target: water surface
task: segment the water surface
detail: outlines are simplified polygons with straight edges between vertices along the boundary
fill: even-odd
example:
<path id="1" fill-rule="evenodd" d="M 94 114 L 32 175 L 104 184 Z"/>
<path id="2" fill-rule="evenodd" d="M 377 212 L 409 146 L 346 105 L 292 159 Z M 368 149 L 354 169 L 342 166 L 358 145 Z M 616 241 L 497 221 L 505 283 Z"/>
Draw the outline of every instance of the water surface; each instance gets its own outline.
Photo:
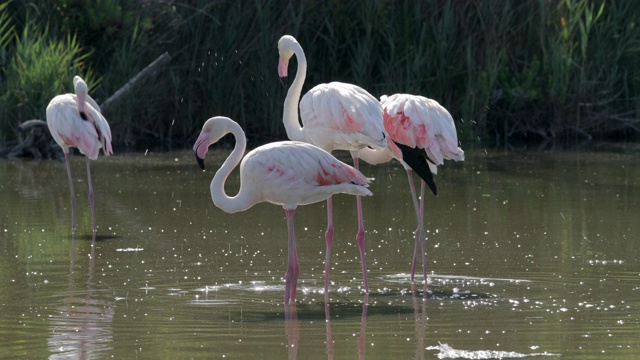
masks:
<path id="1" fill-rule="evenodd" d="M 356 237 L 355 199 L 344 194 L 334 197 L 335 235 L 329 306 L 325 307 L 323 293 L 325 208 L 323 203 L 300 207 L 295 213 L 301 271 L 295 308 L 283 306 L 287 232 L 283 208 L 262 203 L 243 213 L 226 214 L 211 204 L 209 180 L 228 152 L 209 152 L 207 172 L 199 171 L 190 152 L 163 154 L 131 154 L 104 158 L 92 163 L 98 227 L 97 237 L 92 238 L 83 158 L 73 157 L 79 226 L 71 235 L 69 197 L 64 164 L 56 161 L 0 161 L 0 358 L 421 358 L 558 354 L 564 359 L 629 358 L 640 352 L 640 272 L 638 242 L 640 234 L 640 168 L 637 154 L 578 152 L 528 154 L 481 152 L 469 154 L 466 163 L 447 163 L 436 178 L 441 195 L 427 198 L 428 258 L 428 293 L 409 281 L 415 221 L 404 170 L 396 163 L 374 167 L 363 165 L 363 173 L 375 179 L 371 187 L 375 196 L 363 199 L 371 295 L 364 295 Z M 235 194 L 238 178 L 234 172 L 226 190 Z"/>

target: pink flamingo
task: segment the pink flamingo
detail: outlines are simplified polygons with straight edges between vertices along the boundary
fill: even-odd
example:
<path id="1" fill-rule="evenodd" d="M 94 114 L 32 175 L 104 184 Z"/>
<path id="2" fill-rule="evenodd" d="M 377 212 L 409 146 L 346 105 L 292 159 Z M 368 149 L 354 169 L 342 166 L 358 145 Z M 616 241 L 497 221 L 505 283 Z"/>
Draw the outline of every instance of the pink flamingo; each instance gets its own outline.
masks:
<path id="1" fill-rule="evenodd" d="M 464 161 L 464 152 L 458 145 L 457 135 L 454 122 L 449 112 L 436 101 L 425 97 L 407 94 L 397 94 L 390 96 L 381 96 L 381 103 L 384 110 L 384 126 L 390 137 L 386 151 L 363 150 L 360 155 L 363 160 L 371 164 L 386 162 L 394 158 L 400 161 L 407 173 L 418 224 L 415 234 L 415 244 L 410 281 L 414 280 L 417 255 L 420 248 L 422 257 L 424 281 L 426 285 L 426 239 L 424 231 L 424 208 L 425 182 L 436 196 L 437 188 L 432 174 L 437 174 L 437 165 L 442 165 L 444 158 L 459 161 Z M 414 170 L 421 178 L 421 195 L 418 200 L 412 176 Z"/>
<path id="2" fill-rule="evenodd" d="M 72 218 L 72 231 L 75 231 L 76 218 L 75 213 L 75 198 L 70 164 L 69 147 L 77 147 L 86 157 L 86 166 L 89 190 L 89 201 L 91 209 L 93 232 L 97 231 L 95 215 L 94 196 L 91 178 L 90 161 L 98 158 L 99 151 L 102 147 L 104 155 L 108 156 L 113 153 L 111 143 L 111 133 L 109 125 L 101 113 L 98 105 L 88 94 L 88 87 L 81 77 L 75 76 L 73 80 L 75 94 L 65 94 L 54 97 L 47 107 L 46 112 L 47 123 L 52 136 L 57 143 L 62 149 L 65 156 L 67 172 L 71 196 Z"/>
<path id="3" fill-rule="evenodd" d="M 299 271 L 296 242 L 294 232 L 294 211 L 298 205 L 305 205 L 324 200 L 337 193 L 345 193 L 359 196 L 372 194 L 367 188 L 369 180 L 356 169 L 338 160 L 327 152 L 313 145 L 301 142 L 289 141 L 276 142 L 261 146 L 251 151 L 243 158 L 246 147 L 246 139 L 243 131 L 237 123 L 226 117 L 214 117 L 206 121 L 193 149 L 200 166 L 204 170 L 204 159 L 210 145 L 216 142 L 223 136 L 230 132 L 236 139 L 235 148 L 214 176 L 210 186 L 212 200 L 216 206 L 225 211 L 231 213 L 245 210 L 260 202 L 269 202 L 284 207 L 288 228 L 288 267 L 285 278 L 285 304 L 295 303 L 296 287 Z M 226 196 L 224 185 L 230 173 L 240 162 L 240 188 L 238 194 L 233 197 Z"/>
<path id="4" fill-rule="evenodd" d="M 295 54 L 298 62 L 296 76 L 287 94 L 284 104 L 283 122 L 290 140 L 301 141 L 313 144 L 327 151 L 346 150 L 351 152 L 355 168 L 359 169 L 358 159 L 360 150 L 369 146 L 379 149 L 387 147 L 386 133 L 382 121 L 382 108 L 377 99 L 360 87 L 351 84 L 336 82 L 318 85 L 305 94 L 299 105 L 303 127 L 301 127 L 298 118 L 298 104 L 306 75 L 307 63 L 303 49 L 294 37 L 285 34 L 278 42 L 279 56 L 278 72 L 280 77 L 287 77 L 289 59 Z M 369 291 L 366 266 L 365 235 L 362 213 L 361 197 L 357 196 L 358 231 L 356 239 L 360 252 L 365 292 Z M 326 234 L 325 299 L 327 299 L 331 252 L 334 230 L 333 223 L 332 200 L 330 196 L 327 200 L 327 213 L 328 221 Z"/>

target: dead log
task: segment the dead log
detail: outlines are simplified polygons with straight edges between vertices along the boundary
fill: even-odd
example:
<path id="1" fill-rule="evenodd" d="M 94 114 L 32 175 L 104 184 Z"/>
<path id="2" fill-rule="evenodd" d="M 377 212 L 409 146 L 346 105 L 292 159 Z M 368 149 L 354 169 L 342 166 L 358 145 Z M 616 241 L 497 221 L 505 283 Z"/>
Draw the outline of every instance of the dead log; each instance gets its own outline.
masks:
<path id="1" fill-rule="evenodd" d="M 129 92 L 134 87 L 143 82 L 150 77 L 156 74 L 159 69 L 169 63 L 171 56 L 166 52 L 165 52 L 131 79 L 104 102 L 100 105 L 103 114 L 109 112 L 117 102 L 119 102 L 123 95 Z"/>

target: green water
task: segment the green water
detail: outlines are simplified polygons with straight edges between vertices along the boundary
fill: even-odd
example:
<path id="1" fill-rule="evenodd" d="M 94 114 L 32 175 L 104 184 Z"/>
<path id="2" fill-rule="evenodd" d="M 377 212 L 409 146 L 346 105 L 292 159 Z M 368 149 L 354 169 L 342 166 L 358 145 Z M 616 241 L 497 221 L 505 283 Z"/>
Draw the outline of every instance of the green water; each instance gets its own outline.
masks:
<path id="1" fill-rule="evenodd" d="M 412 294 L 409 278 L 415 221 L 404 170 L 396 163 L 374 167 L 362 165 L 362 172 L 375 179 L 370 189 L 376 194 L 363 200 L 371 294 L 364 296 L 357 245 L 355 199 L 344 194 L 334 197 L 335 237 L 329 308 L 323 304 L 325 210 L 323 203 L 299 207 L 295 214 L 301 272 L 295 309 L 283 306 L 287 232 L 283 208 L 264 203 L 242 213 L 226 214 L 212 205 L 208 183 L 227 152 L 213 150 L 207 159 L 208 172 L 198 170 L 191 152 L 121 155 L 92 162 L 98 232 L 92 240 L 83 157 L 73 157 L 79 224 L 75 236 L 71 235 L 69 197 L 64 163 L 49 161 L 0 162 L 0 358 L 359 358 L 381 359 L 436 358 L 440 344 L 471 352 L 557 353 L 564 359 L 631 358 L 640 352 L 640 270 L 639 259 L 640 168 L 637 154 L 580 152 L 529 154 L 482 152 L 470 153 L 465 163 L 447 163 L 438 174 L 439 197 L 427 196 L 429 294 L 422 294 L 420 285 Z M 227 184 L 227 193 L 236 193 L 238 177 L 235 171 Z M 458 359 L 474 354 L 458 351 Z"/>

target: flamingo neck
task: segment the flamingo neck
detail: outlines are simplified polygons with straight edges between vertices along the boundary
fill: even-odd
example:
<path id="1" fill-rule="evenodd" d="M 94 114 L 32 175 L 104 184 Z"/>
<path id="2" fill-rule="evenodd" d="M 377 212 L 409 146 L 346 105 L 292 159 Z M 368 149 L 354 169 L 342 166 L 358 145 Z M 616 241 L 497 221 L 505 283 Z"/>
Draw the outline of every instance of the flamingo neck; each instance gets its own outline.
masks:
<path id="1" fill-rule="evenodd" d="M 307 65 L 307 61 L 302 47 L 297 43 L 294 49 L 298 64 L 295 78 L 287 93 L 287 96 L 284 103 L 284 107 L 283 122 L 289 139 L 295 141 L 304 141 L 304 134 L 303 129 L 300 125 L 298 118 L 298 106 L 304 82 L 306 77 Z"/>
<path id="2" fill-rule="evenodd" d="M 367 147 L 361 149 L 356 153 L 359 158 L 364 161 L 372 165 L 375 165 L 388 162 L 392 159 L 392 156 L 387 149 L 379 149 L 375 150 Z"/>
<path id="3" fill-rule="evenodd" d="M 84 116 L 82 115 L 83 113 L 86 118 L 85 100 L 85 94 L 84 94 L 81 92 L 76 92 L 76 100 L 79 114 L 81 114 L 80 116 Z"/>
<path id="4" fill-rule="evenodd" d="M 214 204 L 225 212 L 232 213 L 245 210 L 251 207 L 255 203 L 246 197 L 246 189 L 241 185 L 238 194 L 232 197 L 228 196 L 224 190 L 224 186 L 228 177 L 233 170 L 240 162 L 246 149 L 246 139 L 243 131 L 237 123 L 233 122 L 229 122 L 229 128 L 227 133 L 232 133 L 236 139 L 236 143 L 232 152 L 219 169 L 214 176 L 210 186 L 211 197 Z"/>

